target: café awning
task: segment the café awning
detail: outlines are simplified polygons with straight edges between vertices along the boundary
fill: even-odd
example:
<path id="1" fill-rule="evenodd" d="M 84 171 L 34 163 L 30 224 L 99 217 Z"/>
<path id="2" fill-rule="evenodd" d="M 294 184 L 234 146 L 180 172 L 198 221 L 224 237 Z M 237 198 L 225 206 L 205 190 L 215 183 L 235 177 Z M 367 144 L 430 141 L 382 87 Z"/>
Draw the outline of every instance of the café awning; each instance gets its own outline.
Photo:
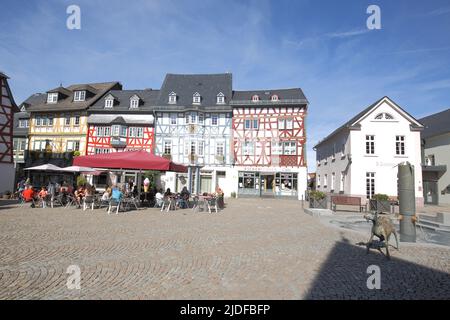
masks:
<path id="1" fill-rule="evenodd" d="M 167 159 L 142 150 L 143 151 L 131 151 L 108 153 L 84 156 L 79 156 L 74 158 L 73 164 L 77 166 L 81 166 L 95 168 L 118 169 L 141 170 L 175 171 L 176 172 L 187 172 L 187 167 L 183 165 L 174 163 Z"/>

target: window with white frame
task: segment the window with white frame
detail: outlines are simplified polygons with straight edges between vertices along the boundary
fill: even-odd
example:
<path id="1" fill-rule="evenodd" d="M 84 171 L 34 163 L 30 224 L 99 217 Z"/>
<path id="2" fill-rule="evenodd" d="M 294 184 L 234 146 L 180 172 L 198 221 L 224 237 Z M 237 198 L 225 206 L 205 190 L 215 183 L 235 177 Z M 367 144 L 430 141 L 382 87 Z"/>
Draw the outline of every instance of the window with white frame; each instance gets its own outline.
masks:
<path id="1" fill-rule="evenodd" d="M 343 171 L 341 172 L 340 181 L 340 186 L 339 190 L 340 192 L 344 192 L 345 175 L 345 172 Z"/>
<path id="2" fill-rule="evenodd" d="M 218 115 L 216 114 L 211 114 L 211 125 L 215 125 L 214 126 L 218 125 Z"/>
<path id="3" fill-rule="evenodd" d="M 327 184 L 328 180 L 327 182 L 328 176 L 326 173 L 324 176 L 324 180 L 323 187 L 326 188 L 327 188 Z"/>
<path id="4" fill-rule="evenodd" d="M 258 102 L 260 100 L 258 95 L 253 95 L 252 98 L 253 103 L 254 102 Z"/>
<path id="5" fill-rule="evenodd" d="M 191 155 L 196 154 L 196 141 L 191 141 L 190 146 L 190 153 Z"/>
<path id="6" fill-rule="evenodd" d="M 249 141 L 245 141 L 244 144 L 244 149 L 243 147 L 244 155 L 248 156 L 253 155 L 254 155 L 254 143 Z"/>
<path id="7" fill-rule="evenodd" d="M 375 136 L 373 135 L 366 135 L 366 154 L 370 154 L 371 155 L 375 154 Z"/>
<path id="8" fill-rule="evenodd" d="M 114 100 L 115 99 L 109 98 L 107 99 L 105 99 L 105 108 L 113 108 Z"/>
<path id="9" fill-rule="evenodd" d="M 198 118 L 199 124 L 204 124 L 204 115 L 203 113 L 199 113 Z"/>
<path id="10" fill-rule="evenodd" d="M 120 125 L 113 125 L 112 128 L 112 136 L 117 136 L 115 137 L 119 136 L 120 130 Z"/>
<path id="11" fill-rule="evenodd" d="M 279 99 L 278 95 L 275 95 L 275 94 L 271 96 L 271 101 L 279 101 Z"/>
<path id="12" fill-rule="evenodd" d="M 75 91 L 74 94 L 74 101 L 76 102 L 85 101 L 86 93 L 86 91 Z"/>
<path id="13" fill-rule="evenodd" d="M 20 127 L 18 128 L 28 128 L 29 126 L 29 120 L 27 119 L 20 119 L 19 122 L 18 126 Z"/>
<path id="14" fill-rule="evenodd" d="M 65 117 L 65 118 L 64 122 L 66 126 L 70 126 L 71 121 L 71 117 L 68 113 Z"/>
<path id="15" fill-rule="evenodd" d="M 135 97 L 134 97 L 130 99 L 130 109 L 137 109 L 139 105 L 139 98 Z"/>
<path id="16" fill-rule="evenodd" d="M 126 126 L 120 126 L 120 136 L 125 137 L 127 136 L 127 131 L 128 131 Z"/>
<path id="17" fill-rule="evenodd" d="M 47 96 L 47 103 L 57 103 L 58 97 L 58 93 L 48 93 Z"/>
<path id="18" fill-rule="evenodd" d="M 367 199 L 371 199 L 375 193 L 375 173 L 373 172 L 367 172 L 366 175 L 366 197 Z"/>
<path id="19" fill-rule="evenodd" d="M 321 186 L 321 176 L 319 175 L 317 175 L 316 184 L 317 184 L 317 188 L 320 188 Z"/>
<path id="20" fill-rule="evenodd" d="M 292 130 L 293 128 L 293 119 L 291 118 L 283 118 L 278 120 L 278 129 L 281 130 Z"/>
<path id="21" fill-rule="evenodd" d="M 136 127 L 130 127 L 129 130 L 129 137 L 136 137 L 136 133 L 137 129 Z"/>
<path id="22" fill-rule="evenodd" d="M 169 104 L 175 104 L 177 101 L 177 97 L 176 93 L 172 92 L 169 95 Z"/>
<path id="23" fill-rule="evenodd" d="M 177 123 L 177 114 L 175 113 L 171 113 L 170 116 L 170 124 L 172 125 L 176 125 Z"/>
<path id="24" fill-rule="evenodd" d="M 396 136 L 396 155 L 405 155 L 405 136 Z"/>
<path id="25" fill-rule="evenodd" d="M 106 126 L 105 128 L 104 126 L 104 131 L 105 129 L 104 134 L 107 138 L 108 137 L 111 135 L 111 128 L 110 126 Z"/>
<path id="26" fill-rule="evenodd" d="M 218 94 L 217 97 L 217 104 L 224 104 L 225 102 L 225 97 L 223 93 L 222 92 Z"/>
<path id="27" fill-rule="evenodd" d="M 335 172 L 333 172 L 331 176 L 331 183 L 330 190 L 334 191 L 335 187 Z"/>
<path id="28" fill-rule="evenodd" d="M 172 143 L 170 140 L 168 141 L 164 141 L 164 154 L 169 155 L 171 155 Z"/>
<path id="29" fill-rule="evenodd" d="M 42 120 L 41 116 L 36 116 L 35 119 L 35 125 L 37 126 L 41 126 L 42 124 Z"/>
<path id="30" fill-rule="evenodd" d="M 289 141 L 291 142 L 284 142 L 283 145 L 283 154 L 286 155 L 296 155 L 296 142 L 295 142 Z"/>
<path id="31" fill-rule="evenodd" d="M 204 141 L 198 141 L 198 153 L 196 153 L 200 156 L 204 156 Z"/>
<path id="32" fill-rule="evenodd" d="M 66 150 L 67 152 L 74 151 L 79 151 L 80 141 L 76 140 L 69 140 L 71 141 L 67 141 Z"/>
<path id="33" fill-rule="evenodd" d="M 244 125 L 246 130 L 250 130 L 255 129 L 253 130 L 258 130 L 259 126 L 259 120 L 257 119 L 245 119 Z"/>
<path id="34" fill-rule="evenodd" d="M 283 153 L 283 143 L 281 142 L 273 142 L 271 145 L 271 151 L 272 155 L 282 155 Z"/>
<path id="35" fill-rule="evenodd" d="M 105 136 L 105 127 L 99 126 L 95 128 L 96 134 L 97 137 L 101 137 Z"/>
<path id="36" fill-rule="evenodd" d="M 136 137 L 139 138 L 143 138 L 144 134 L 144 128 L 140 127 L 137 127 L 136 130 Z"/>
<path id="37" fill-rule="evenodd" d="M 48 119 L 48 123 L 47 121 L 48 126 L 53 126 L 54 119 L 53 116 L 49 116 Z"/>
<path id="38" fill-rule="evenodd" d="M 216 155 L 220 156 L 224 156 L 224 142 L 217 142 L 216 145 Z"/>
<path id="39" fill-rule="evenodd" d="M 74 119 L 74 125 L 76 126 L 80 125 L 80 116 L 76 115 Z"/>
<path id="40" fill-rule="evenodd" d="M 191 113 L 190 116 L 190 123 L 193 124 L 197 123 L 197 114 L 195 113 Z"/>
<path id="41" fill-rule="evenodd" d="M 200 104 L 201 100 L 201 97 L 199 93 L 197 91 L 193 96 L 193 104 Z"/>

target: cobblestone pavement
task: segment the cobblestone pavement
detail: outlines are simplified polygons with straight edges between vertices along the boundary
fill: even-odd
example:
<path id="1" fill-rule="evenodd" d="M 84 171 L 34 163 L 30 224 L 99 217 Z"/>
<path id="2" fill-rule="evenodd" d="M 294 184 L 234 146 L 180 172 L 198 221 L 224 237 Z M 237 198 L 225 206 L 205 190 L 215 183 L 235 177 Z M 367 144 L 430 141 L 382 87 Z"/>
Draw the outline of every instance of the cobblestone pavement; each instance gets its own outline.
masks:
<path id="1" fill-rule="evenodd" d="M 26 207 L 8 206 L 0 207 L 0 299 L 306 299 L 369 299 L 450 298 L 450 251 L 449 247 L 400 243 L 400 251 L 392 250 L 392 260 L 388 261 L 377 250 L 366 255 L 365 248 L 356 244 L 367 239 L 369 235 L 326 226 L 302 211 L 300 202 L 287 200 L 230 199 L 227 208 L 218 214 L 196 213 L 190 210 L 162 213 L 157 209 L 149 209 L 108 216 L 104 210 L 85 211 L 74 209 L 33 209 Z M 368 276 L 367 267 L 371 265 L 379 265 L 381 272 L 381 290 L 368 290 L 366 283 Z M 66 284 L 69 276 L 66 272 L 69 265 L 78 265 L 81 270 L 81 290 L 69 290 Z"/>

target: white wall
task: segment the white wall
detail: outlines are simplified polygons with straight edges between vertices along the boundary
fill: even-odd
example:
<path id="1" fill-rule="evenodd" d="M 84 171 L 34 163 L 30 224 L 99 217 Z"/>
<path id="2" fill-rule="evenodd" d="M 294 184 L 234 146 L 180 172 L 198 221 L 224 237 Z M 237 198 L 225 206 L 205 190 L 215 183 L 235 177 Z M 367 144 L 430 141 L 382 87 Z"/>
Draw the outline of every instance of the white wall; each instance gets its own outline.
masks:
<path id="1" fill-rule="evenodd" d="M 375 192 L 387 194 L 390 196 L 397 196 L 397 180 L 398 164 L 408 161 L 415 167 L 415 191 L 418 204 L 423 204 L 422 178 L 421 161 L 420 131 L 412 131 L 410 127 L 410 122 L 394 109 L 386 101 L 360 122 L 361 126 L 361 130 L 351 130 L 352 167 L 351 190 L 352 194 L 366 196 L 366 172 L 375 172 Z M 375 155 L 366 155 L 366 135 L 375 135 Z M 396 142 L 395 137 L 398 135 L 405 136 L 405 155 L 396 155 Z M 381 112 L 387 112 L 393 116 L 395 120 L 375 120 L 374 117 Z"/>

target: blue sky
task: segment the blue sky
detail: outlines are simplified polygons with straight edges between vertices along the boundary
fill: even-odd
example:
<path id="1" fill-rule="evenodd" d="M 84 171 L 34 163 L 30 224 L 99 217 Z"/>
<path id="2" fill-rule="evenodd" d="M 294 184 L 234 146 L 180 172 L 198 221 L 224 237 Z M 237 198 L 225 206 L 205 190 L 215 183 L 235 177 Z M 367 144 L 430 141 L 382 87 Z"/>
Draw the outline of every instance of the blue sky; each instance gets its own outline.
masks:
<path id="1" fill-rule="evenodd" d="M 312 150 L 313 145 L 352 116 L 382 96 L 387 95 L 418 118 L 450 107 L 450 2 L 446 0 L 414 1 L 410 0 L 368 1 L 360 0 L 222 1 L 205 0 L 197 1 L 122 1 L 114 1 L 1 0 L 0 21 L 0 69 L 10 76 L 10 84 L 17 102 L 21 102 L 34 92 L 44 92 L 61 84 L 118 80 L 126 89 L 159 88 L 166 73 L 210 73 L 233 72 L 234 90 L 301 87 L 310 101 L 307 128 L 309 169 L 315 171 L 315 154 Z M 81 7 L 81 30 L 67 30 L 66 25 L 66 9 L 71 3 Z M 367 30 L 367 6 L 375 4 L 381 8 L 381 30 Z"/>

